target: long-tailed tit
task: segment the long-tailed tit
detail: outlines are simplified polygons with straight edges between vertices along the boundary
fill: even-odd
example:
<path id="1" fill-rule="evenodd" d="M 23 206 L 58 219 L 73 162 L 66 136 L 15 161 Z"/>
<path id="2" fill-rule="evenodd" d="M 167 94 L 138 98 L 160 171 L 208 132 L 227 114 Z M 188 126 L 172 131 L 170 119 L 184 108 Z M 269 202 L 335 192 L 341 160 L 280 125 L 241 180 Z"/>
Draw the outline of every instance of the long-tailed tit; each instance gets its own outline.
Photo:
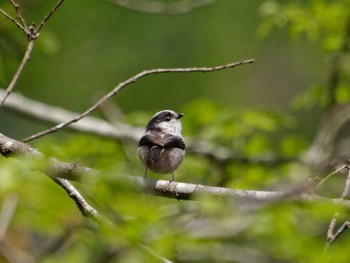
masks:
<path id="1" fill-rule="evenodd" d="M 147 124 L 145 133 L 141 138 L 138 145 L 138 153 L 140 158 L 146 167 L 145 176 L 147 178 L 147 171 L 150 170 L 156 173 L 172 173 L 171 181 L 174 181 L 174 172 L 180 165 L 185 154 L 185 144 L 181 134 L 182 127 L 180 119 L 183 115 L 170 110 L 164 110 L 155 114 Z"/>

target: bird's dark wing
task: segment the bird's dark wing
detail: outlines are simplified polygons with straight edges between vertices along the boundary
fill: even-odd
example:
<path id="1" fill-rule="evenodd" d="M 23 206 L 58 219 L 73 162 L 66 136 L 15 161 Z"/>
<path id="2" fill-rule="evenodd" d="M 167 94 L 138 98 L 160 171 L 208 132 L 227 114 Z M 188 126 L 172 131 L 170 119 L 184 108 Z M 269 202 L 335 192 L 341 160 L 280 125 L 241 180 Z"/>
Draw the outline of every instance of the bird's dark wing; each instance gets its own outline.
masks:
<path id="1" fill-rule="evenodd" d="M 164 139 L 164 148 L 171 148 L 171 147 L 175 148 L 179 148 L 183 150 L 185 150 L 186 147 L 184 142 L 182 138 L 182 137 L 175 135 L 166 134 L 163 139 Z"/>
<path id="2" fill-rule="evenodd" d="M 149 156 L 150 160 L 154 162 L 158 162 L 160 160 L 160 156 L 163 150 L 164 150 L 163 145 L 163 140 L 161 136 L 159 134 L 155 133 L 145 133 L 141 138 L 139 142 L 138 147 L 142 147 L 145 146 L 149 147 L 150 151 L 150 155 Z"/>
<path id="3" fill-rule="evenodd" d="M 182 138 L 179 136 L 174 135 L 166 134 L 162 136 L 160 134 L 150 133 L 146 133 L 146 134 L 142 136 L 139 142 L 138 147 L 147 146 L 150 148 L 150 159 L 154 162 L 158 162 L 163 151 L 167 148 L 179 148 L 183 150 L 185 150 L 185 144 Z"/>
<path id="4" fill-rule="evenodd" d="M 143 146 L 150 146 L 148 147 L 157 146 L 163 146 L 163 141 L 161 137 L 157 134 L 153 133 L 145 133 L 141 138 L 139 142 L 138 147 Z"/>

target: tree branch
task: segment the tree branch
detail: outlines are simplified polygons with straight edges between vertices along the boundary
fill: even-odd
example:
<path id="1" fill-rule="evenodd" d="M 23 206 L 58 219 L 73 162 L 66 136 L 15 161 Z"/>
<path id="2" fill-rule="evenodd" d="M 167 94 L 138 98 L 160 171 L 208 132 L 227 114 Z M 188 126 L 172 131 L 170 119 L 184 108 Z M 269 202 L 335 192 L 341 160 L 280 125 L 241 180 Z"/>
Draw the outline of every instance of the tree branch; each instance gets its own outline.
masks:
<path id="1" fill-rule="evenodd" d="M 55 6 L 51 10 L 43 19 L 37 28 L 37 30 L 34 26 L 34 22 L 32 25 L 28 26 L 25 21 L 20 11 L 19 10 L 19 6 L 14 0 L 10 0 L 11 3 L 16 11 L 17 17 L 20 22 L 17 21 L 6 13 L 4 11 L 0 10 L 3 15 L 11 21 L 13 22 L 21 29 L 26 33 L 28 40 L 28 44 L 25 52 L 21 62 L 17 70 L 7 88 L 6 91 L 0 99 L 0 108 L 3 106 L 6 100 L 13 90 L 25 66 L 29 60 L 32 51 L 35 43 L 39 35 L 40 30 L 41 30 L 45 23 L 52 15 L 63 2 L 65 0 L 59 0 Z"/>
<path id="2" fill-rule="evenodd" d="M 96 110 L 99 106 L 119 92 L 128 85 L 132 84 L 138 80 L 149 75 L 159 74 L 166 73 L 179 73 L 200 72 L 204 73 L 223 70 L 236 67 L 241 65 L 253 63 L 255 59 L 251 59 L 232 63 L 219 66 L 211 67 L 204 67 L 182 68 L 162 68 L 147 70 L 145 70 L 120 83 L 113 89 L 99 100 L 91 107 L 81 114 L 67 121 L 61 123 L 51 128 L 38 133 L 24 139 L 23 142 L 27 142 L 38 138 L 48 134 L 54 133 L 71 124 L 77 122 L 83 118 L 89 115 Z"/>
<path id="3" fill-rule="evenodd" d="M 14 18 L 12 17 L 4 11 L 1 9 L 0 8 L 0 13 L 2 14 L 9 20 L 16 24 L 17 27 L 20 28 L 27 36 L 27 29 L 20 23 Z"/>
<path id="4" fill-rule="evenodd" d="M 301 201 L 307 203 L 329 203 L 350 210 L 350 201 L 342 199 L 331 199 L 325 198 L 309 193 L 310 189 L 309 185 L 298 187 L 289 191 L 260 191 L 250 190 L 232 189 L 220 187 L 205 186 L 193 184 L 176 182 L 172 182 L 161 180 L 147 179 L 130 175 L 129 179 L 135 181 L 141 192 L 172 198 L 185 200 L 192 199 L 196 196 L 201 195 L 209 195 L 220 199 L 225 198 L 229 198 L 241 201 L 263 203 L 270 203 L 287 200 Z M 12 139 L 0 134 L 0 153 L 5 156 L 15 155 L 25 155 L 30 158 L 43 158 L 43 155 L 37 150 L 24 143 Z M 50 169 L 37 168 L 48 174 L 55 180 L 62 186 L 70 182 L 59 178 L 63 175 L 67 178 L 71 177 L 68 171 L 64 169 L 61 174 L 59 167 L 55 167 L 51 169 L 56 169 L 55 177 L 50 173 Z M 80 201 L 80 197 L 70 190 L 70 186 L 65 190 L 74 200 L 80 209 L 85 207 L 85 203 Z M 91 172 L 96 176 L 96 170 L 79 165 L 75 171 L 76 174 L 81 168 L 81 174 L 84 174 L 84 171 Z M 95 213 L 88 208 L 85 210 L 81 210 L 83 214 L 92 214 L 93 217 Z M 69 163 L 62 163 L 64 167 L 69 166 Z M 47 165 L 50 167 L 50 163 Z"/>
<path id="5" fill-rule="evenodd" d="M 112 222 L 106 217 L 99 213 L 95 208 L 88 204 L 88 203 L 75 187 L 65 178 L 74 178 L 78 173 L 80 176 L 79 181 L 83 180 L 82 175 L 96 175 L 97 171 L 87 167 L 84 167 L 76 163 L 64 163 L 52 158 L 50 158 L 46 168 L 41 165 L 38 166 L 37 169 L 48 175 L 52 180 L 62 188 L 75 203 L 83 216 L 87 217 L 99 224 L 111 227 L 121 233 L 121 230 Z M 43 160 L 44 156 L 37 150 L 24 143 L 15 140 L 7 137 L 0 133 L 0 154 L 6 157 L 13 156 L 24 156 L 36 160 Z M 138 244 L 138 247 L 144 251 L 157 259 L 161 262 L 168 263 L 172 263 L 169 260 L 159 255 L 148 247 L 142 244 Z M 69 167 L 74 167 L 74 169 L 69 169 Z"/>
<path id="6" fill-rule="evenodd" d="M 38 26 L 36 30 L 37 32 L 41 32 L 40 31 L 45 24 L 48 20 L 56 11 L 64 1 L 65 0 L 59 0 L 56 4 L 50 11 L 43 19 Z"/>
<path id="7" fill-rule="evenodd" d="M 25 29 L 24 32 L 28 34 L 29 32 L 28 33 L 28 28 L 24 18 L 21 13 L 19 9 L 19 5 L 13 0 L 9 0 L 9 1 L 12 5 L 14 8 L 16 12 L 17 18 L 18 18 L 20 22 L 19 22 L 23 27 Z"/>
<path id="8" fill-rule="evenodd" d="M 230 148 L 217 145 L 207 141 L 203 141 L 194 143 L 188 138 L 186 138 L 187 152 L 196 155 L 205 157 L 212 161 L 220 164 L 234 162 L 244 164 L 249 164 L 276 165 L 294 161 L 302 161 L 295 158 L 288 158 L 272 157 L 266 158 L 252 157 L 248 158 L 235 155 Z M 8 98 L 4 107 L 17 113 L 51 124 L 58 124 L 73 118 L 79 114 L 59 107 L 53 106 L 27 98 L 15 92 L 13 92 L 9 98 Z M 131 126 L 127 124 L 119 122 L 113 125 L 107 121 L 91 116 L 87 116 L 78 122 L 66 127 L 69 129 L 124 141 L 125 139 L 133 141 L 137 143 L 144 131 L 144 127 L 139 127 Z M 0 96 L 5 92 L 1 89 L 0 89 Z"/>
<path id="9" fill-rule="evenodd" d="M 11 81 L 1 99 L 0 100 L 0 107 L 2 107 L 5 102 L 5 101 L 12 91 L 18 80 L 25 66 L 29 60 L 30 59 L 30 55 L 34 46 L 35 40 L 30 40 L 28 43 L 25 53 L 19 66 Z"/>
<path id="10" fill-rule="evenodd" d="M 350 220 L 345 221 L 339 229 L 334 233 L 338 216 L 339 216 L 339 213 L 335 213 L 329 225 L 327 232 L 327 242 L 325 247 L 324 252 L 327 252 L 329 249 L 332 243 L 336 241 L 346 230 L 350 228 Z"/>

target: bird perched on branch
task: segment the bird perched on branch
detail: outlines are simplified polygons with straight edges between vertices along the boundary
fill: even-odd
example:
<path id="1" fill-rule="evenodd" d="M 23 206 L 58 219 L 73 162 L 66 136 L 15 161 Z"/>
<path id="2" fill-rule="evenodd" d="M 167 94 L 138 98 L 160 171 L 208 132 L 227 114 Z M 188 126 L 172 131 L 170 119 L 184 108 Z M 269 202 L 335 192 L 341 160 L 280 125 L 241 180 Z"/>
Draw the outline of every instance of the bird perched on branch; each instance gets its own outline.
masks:
<path id="1" fill-rule="evenodd" d="M 156 173 L 172 173 L 171 181 L 174 181 L 174 172 L 180 165 L 185 154 L 186 147 L 181 134 L 182 127 L 180 119 L 183 115 L 170 110 L 164 110 L 155 114 L 147 124 L 145 133 L 141 138 L 138 145 L 138 153 L 140 158 L 146 167 L 145 176 L 147 178 L 147 171 L 150 170 Z"/>

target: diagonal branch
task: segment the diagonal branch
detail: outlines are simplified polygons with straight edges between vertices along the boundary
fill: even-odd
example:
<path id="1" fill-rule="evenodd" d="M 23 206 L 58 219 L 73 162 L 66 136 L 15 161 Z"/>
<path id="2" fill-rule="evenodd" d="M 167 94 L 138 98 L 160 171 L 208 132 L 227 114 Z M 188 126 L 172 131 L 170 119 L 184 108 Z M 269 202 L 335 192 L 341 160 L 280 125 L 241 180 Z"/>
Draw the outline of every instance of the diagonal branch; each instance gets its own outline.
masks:
<path id="1" fill-rule="evenodd" d="M 334 243 L 344 232 L 350 228 L 350 220 L 346 220 L 336 232 L 334 233 L 338 216 L 339 216 L 339 213 L 335 213 L 329 225 L 327 232 L 327 242 L 325 247 L 324 252 L 327 252 L 329 249 L 332 243 Z"/>
<path id="2" fill-rule="evenodd" d="M 30 59 L 30 55 L 34 46 L 35 41 L 36 40 L 32 39 L 28 42 L 27 48 L 20 64 L 10 83 L 7 88 L 6 91 L 0 100 L 0 107 L 2 107 L 5 102 L 5 101 L 12 91 L 16 84 L 25 66 L 29 60 Z"/>
<path id="3" fill-rule="evenodd" d="M 118 93 L 124 88 L 129 85 L 134 83 L 138 80 L 149 75 L 159 74 L 166 73 L 179 73 L 200 72 L 204 73 L 223 70 L 236 67 L 242 65 L 253 63 L 255 59 L 250 59 L 246 60 L 213 67 L 203 67 L 181 68 L 162 68 L 147 70 L 145 70 L 120 83 L 113 89 L 99 100 L 91 107 L 81 114 L 71 119 L 61 123 L 51 128 L 38 133 L 31 136 L 22 140 L 26 142 L 36 139 L 45 135 L 50 134 L 56 132 L 69 125 L 76 122 L 89 115 L 96 110 L 99 106 L 112 97 Z"/>
<path id="4" fill-rule="evenodd" d="M 243 157 L 235 155 L 231 149 L 227 147 L 216 145 L 208 141 L 203 141 L 194 143 L 190 138 L 185 138 L 187 143 L 187 152 L 199 156 L 203 156 L 216 163 L 223 164 L 233 162 L 241 164 L 266 165 L 276 165 L 294 161 L 298 161 L 297 158 L 267 157 L 268 158 L 250 157 Z M 6 102 L 4 106 L 6 108 L 17 113 L 51 124 L 57 124 L 73 118 L 79 114 L 65 109 L 40 102 L 27 98 L 17 93 L 13 92 Z M 90 133 L 98 136 L 111 138 L 123 141 L 127 139 L 136 142 L 139 140 L 144 131 L 144 127 L 139 127 L 131 126 L 127 124 L 119 122 L 114 125 L 102 119 L 91 116 L 87 116 L 78 122 L 66 127 L 69 129 L 86 133 Z M 0 96 L 5 92 L 0 88 Z"/>
<path id="5" fill-rule="evenodd" d="M 0 8 L 0 13 L 2 14 L 9 20 L 16 24 L 16 26 L 22 30 L 27 36 L 27 30 L 25 26 L 24 26 L 20 23 L 14 18 L 12 17 L 4 11 L 1 9 Z"/>
<path id="6" fill-rule="evenodd" d="M 20 23 L 23 27 L 25 32 L 28 33 L 28 28 L 24 18 L 21 13 L 19 9 L 19 5 L 13 0 L 9 0 L 12 5 L 14 8 L 16 12 L 17 18 L 19 19 Z"/>
<path id="7" fill-rule="evenodd" d="M 48 20 L 56 11 L 64 1 L 65 0 L 59 0 L 56 4 L 50 11 L 43 19 L 38 26 L 36 30 L 37 32 L 41 32 L 40 31 L 45 24 Z"/>

